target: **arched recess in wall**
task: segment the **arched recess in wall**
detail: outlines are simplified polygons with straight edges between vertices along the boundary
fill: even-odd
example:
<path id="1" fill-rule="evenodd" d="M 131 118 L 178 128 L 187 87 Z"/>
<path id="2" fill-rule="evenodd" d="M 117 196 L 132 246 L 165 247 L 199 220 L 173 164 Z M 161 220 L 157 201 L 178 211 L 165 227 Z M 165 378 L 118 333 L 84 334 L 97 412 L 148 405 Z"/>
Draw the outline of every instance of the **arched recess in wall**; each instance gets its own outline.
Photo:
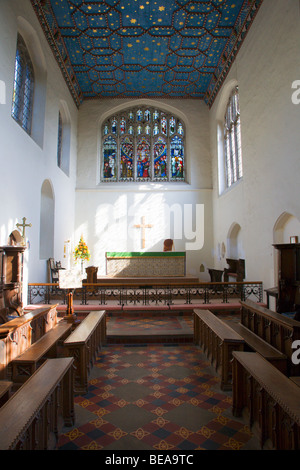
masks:
<path id="1" fill-rule="evenodd" d="M 300 221 L 292 214 L 287 212 L 283 212 L 278 218 L 274 225 L 273 232 L 273 244 L 283 244 L 291 242 L 291 237 L 298 237 L 298 241 L 300 242 Z M 275 285 L 277 285 L 278 261 L 277 251 L 274 247 L 274 279 Z"/>
<path id="2" fill-rule="evenodd" d="M 232 259 L 244 259 L 244 253 L 241 226 L 237 223 L 233 223 L 230 228 L 228 232 L 227 241 L 227 256 L 225 257 Z"/>
<path id="3" fill-rule="evenodd" d="M 46 62 L 42 47 L 37 33 L 27 20 L 20 16 L 17 19 L 17 24 L 18 32 L 22 37 L 25 43 L 31 58 L 34 70 L 34 75 L 35 79 L 33 104 L 32 123 L 31 136 L 40 147 L 43 147 L 45 115 L 46 95 L 47 69 Z"/>
<path id="4" fill-rule="evenodd" d="M 54 257 L 54 219 L 55 207 L 54 194 L 50 180 L 44 180 L 41 190 L 41 198 L 40 221 L 40 259 L 48 259 Z"/>

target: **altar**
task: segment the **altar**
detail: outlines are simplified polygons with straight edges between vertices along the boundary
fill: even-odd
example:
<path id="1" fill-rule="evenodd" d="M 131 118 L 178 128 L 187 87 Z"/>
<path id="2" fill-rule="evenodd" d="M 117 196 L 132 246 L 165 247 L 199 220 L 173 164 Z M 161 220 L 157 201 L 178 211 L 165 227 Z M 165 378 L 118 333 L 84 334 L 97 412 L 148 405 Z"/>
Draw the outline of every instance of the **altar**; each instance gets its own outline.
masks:
<path id="1" fill-rule="evenodd" d="M 185 276 L 186 272 L 186 252 L 106 252 L 106 275 L 113 277 L 143 277 L 147 276 L 160 277 L 164 276 L 175 277 Z"/>

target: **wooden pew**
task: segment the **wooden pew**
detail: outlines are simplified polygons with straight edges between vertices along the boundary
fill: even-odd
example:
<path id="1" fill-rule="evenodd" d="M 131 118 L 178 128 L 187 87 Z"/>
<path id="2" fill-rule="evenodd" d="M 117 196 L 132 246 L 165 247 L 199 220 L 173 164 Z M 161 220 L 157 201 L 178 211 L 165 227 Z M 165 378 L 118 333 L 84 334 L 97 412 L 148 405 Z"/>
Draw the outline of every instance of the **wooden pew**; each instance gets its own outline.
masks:
<path id="1" fill-rule="evenodd" d="M 53 357 L 58 357 L 58 342 L 62 340 L 71 332 L 72 324 L 61 320 L 58 325 L 57 325 L 40 338 L 39 340 L 34 343 L 19 356 L 12 360 L 11 364 L 12 374 L 12 381 L 15 383 L 23 383 L 29 378 L 46 358 Z"/>
<path id="2" fill-rule="evenodd" d="M 298 376 L 292 376 L 294 377 L 290 377 L 290 381 L 291 380 L 300 387 L 300 377 Z"/>
<path id="3" fill-rule="evenodd" d="M 106 342 L 106 311 L 91 311 L 64 342 L 64 346 L 67 356 L 74 357 L 75 363 L 75 370 L 74 391 L 77 393 L 86 393 L 88 389 L 88 376 L 91 367 L 101 346 Z"/>
<path id="4" fill-rule="evenodd" d="M 13 382 L 9 381 L 5 381 L 1 380 L 0 383 L 0 408 L 10 397 L 11 391 L 13 384 Z"/>
<path id="5" fill-rule="evenodd" d="M 259 440 L 261 448 L 281 450 L 300 450 L 300 393 L 299 386 L 283 374 L 276 368 L 258 353 L 233 351 L 233 404 L 232 411 L 234 416 L 248 415 L 249 423 L 250 427 L 257 436 Z"/>
<path id="6" fill-rule="evenodd" d="M 196 345 L 200 345 L 221 378 L 221 390 L 230 390 L 232 387 L 232 373 L 231 368 L 232 352 L 235 350 L 244 350 L 244 341 L 242 337 L 232 329 L 224 322 L 217 317 L 211 312 L 207 310 L 194 309 L 194 341 Z"/>
<path id="7" fill-rule="evenodd" d="M 238 333 L 244 339 L 246 344 L 252 351 L 257 352 L 270 362 L 279 370 L 283 373 L 287 375 L 287 356 L 269 344 L 244 326 L 239 323 L 232 321 L 227 321 L 228 325 Z M 246 346 L 244 349 L 247 350 Z"/>
<path id="8" fill-rule="evenodd" d="M 13 359 L 20 355 L 47 332 L 57 325 L 58 321 L 56 307 L 56 305 L 51 305 L 31 311 L 4 324 L 0 325 L 0 379 L 10 379 L 10 370 L 8 366 Z"/>
<path id="9" fill-rule="evenodd" d="M 300 339 L 300 322 L 289 318 L 283 315 L 263 307 L 252 301 L 249 300 L 241 302 L 241 324 L 279 351 L 287 357 L 287 375 L 295 376 L 300 375 L 300 365 L 293 364 L 292 360 L 291 360 L 293 352 L 292 343 L 295 341 Z"/>
<path id="10" fill-rule="evenodd" d="M 73 358 L 59 358 L 55 359 L 48 359 L 11 397 L 0 409 L 0 450 L 43 450 L 55 447 L 57 441 L 59 429 L 62 419 L 64 426 L 72 426 L 74 422 L 73 368 Z"/>

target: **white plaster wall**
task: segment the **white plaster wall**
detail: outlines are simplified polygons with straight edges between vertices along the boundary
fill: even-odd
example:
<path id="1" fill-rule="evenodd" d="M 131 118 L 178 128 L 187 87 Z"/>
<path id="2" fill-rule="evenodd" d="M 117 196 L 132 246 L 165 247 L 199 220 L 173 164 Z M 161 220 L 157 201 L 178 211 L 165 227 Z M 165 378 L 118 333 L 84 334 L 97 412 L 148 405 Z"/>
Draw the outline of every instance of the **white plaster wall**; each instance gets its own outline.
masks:
<path id="1" fill-rule="evenodd" d="M 0 78 L 5 84 L 5 102 L 0 105 L 0 142 L 1 177 L 0 194 L 1 205 L 0 218 L 0 245 L 7 244 L 9 235 L 17 222 L 22 222 L 22 217 L 26 217 L 28 222 L 32 224 L 32 228 L 26 228 L 26 235 L 31 247 L 26 251 L 24 272 L 25 282 L 46 282 L 46 260 L 39 260 L 40 209 L 42 184 L 46 178 L 50 181 L 53 189 L 55 206 L 54 247 L 54 259 L 63 261 L 64 241 L 73 236 L 74 222 L 77 143 L 77 117 L 78 111 L 70 95 L 64 80 L 45 38 L 29 0 L 0 1 Z M 45 115 L 42 141 L 39 145 L 19 126 L 11 116 L 11 107 L 14 73 L 18 18 L 23 17 L 33 28 L 36 33 L 42 49 L 47 69 Z M 61 99 L 66 101 L 71 117 L 70 172 L 68 177 L 57 166 L 57 130 L 59 104 Z"/>
<path id="2" fill-rule="evenodd" d="M 76 198 L 76 226 L 75 235 L 77 242 L 82 234 L 91 252 L 91 261 L 85 265 L 98 266 L 98 275 L 106 275 L 105 256 L 106 251 L 163 251 L 163 239 L 174 238 L 175 251 L 187 251 L 187 274 L 207 279 L 207 273 L 200 273 L 200 265 L 211 267 L 211 245 L 212 235 L 211 212 L 211 192 L 206 190 L 200 191 L 185 190 L 171 191 L 158 190 L 148 190 L 133 191 L 85 190 L 77 191 Z M 146 244 L 143 250 L 141 243 L 141 231 L 133 226 L 141 223 L 141 216 L 145 216 L 145 223 L 153 226 L 146 230 Z"/>
<path id="3" fill-rule="evenodd" d="M 299 66 L 300 60 L 300 25 L 299 2 L 292 0 L 265 0 L 262 5 L 232 67 L 225 83 L 210 112 L 210 139 L 213 175 L 213 187 L 214 246 L 222 242 L 226 243 L 231 224 L 236 221 L 241 227 L 242 242 L 246 261 L 246 274 L 248 280 L 263 280 L 265 289 L 274 285 L 274 269 L 273 230 L 277 220 L 286 211 L 300 220 L 299 186 L 300 106 L 292 104 L 292 83 L 300 78 Z M 230 190 L 220 195 L 218 191 L 218 158 L 217 125 L 223 102 L 226 98 L 227 86 L 236 81 L 239 87 L 241 115 L 243 162 L 244 175 L 242 180 Z M 226 255 L 221 260 L 215 255 L 215 263 L 224 266 Z"/>
<path id="4" fill-rule="evenodd" d="M 164 238 L 169 238 L 168 226 L 171 219 L 171 236 L 175 241 L 175 250 L 187 250 L 187 273 L 206 279 L 208 272 L 200 273 L 200 265 L 211 267 L 212 259 L 212 249 L 211 166 L 209 147 L 208 109 L 204 103 L 193 100 L 136 100 L 134 104 L 149 104 L 174 113 L 184 121 L 186 129 L 186 161 L 187 183 L 120 183 L 116 184 L 100 183 L 101 131 L 101 124 L 106 117 L 114 112 L 133 104 L 132 100 L 103 100 L 86 101 L 79 109 L 79 127 L 77 177 L 75 233 L 76 241 L 83 234 L 91 252 L 91 261 L 87 264 L 98 266 L 98 275 L 105 275 L 105 251 L 138 251 L 142 249 L 140 242 L 140 232 L 132 227 L 140 222 L 141 216 L 146 216 L 146 222 L 153 225 L 152 229 L 147 230 L 147 244 L 144 251 L 162 251 Z M 176 226 L 181 228 L 181 234 L 174 230 L 173 218 L 165 214 L 176 207 Z M 204 208 L 204 220 L 197 211 L 199 207 Z"/>

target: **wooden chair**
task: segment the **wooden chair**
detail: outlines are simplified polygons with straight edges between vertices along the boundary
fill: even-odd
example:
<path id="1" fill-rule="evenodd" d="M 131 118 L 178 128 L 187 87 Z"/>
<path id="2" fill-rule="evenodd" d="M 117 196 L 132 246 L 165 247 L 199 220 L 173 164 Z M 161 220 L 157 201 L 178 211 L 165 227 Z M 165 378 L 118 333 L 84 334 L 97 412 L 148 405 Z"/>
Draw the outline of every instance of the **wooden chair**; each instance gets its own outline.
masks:
<path id="1" fill-rule="evenodd" d="M 56 266 L 53 258 L 49 258 L 48 263 L 49 270 L 50 274 L 50 282 L 53 283 L 58 283 L 59 281 L 59 273 L 58 275 L 59 270 Z"/>
<path id="2" fill-rule="evenodd" d="M 164 252 L 173 251 L 174 245 L 174 241 L 171 239 L 165 239 L 164 242 L 163 250 Z"/>
<path id="3" fill-rule="evenodd" d="M 228 282 L 230 281 L 230 277 L 234 278 L 236 282 L 242 282 L 245 278 L 245 260 L 243 259 L 231 259 L 227 258 L 226 261 L 229 266 L 229 267 L 224 269 L 224 282 Z"/>

